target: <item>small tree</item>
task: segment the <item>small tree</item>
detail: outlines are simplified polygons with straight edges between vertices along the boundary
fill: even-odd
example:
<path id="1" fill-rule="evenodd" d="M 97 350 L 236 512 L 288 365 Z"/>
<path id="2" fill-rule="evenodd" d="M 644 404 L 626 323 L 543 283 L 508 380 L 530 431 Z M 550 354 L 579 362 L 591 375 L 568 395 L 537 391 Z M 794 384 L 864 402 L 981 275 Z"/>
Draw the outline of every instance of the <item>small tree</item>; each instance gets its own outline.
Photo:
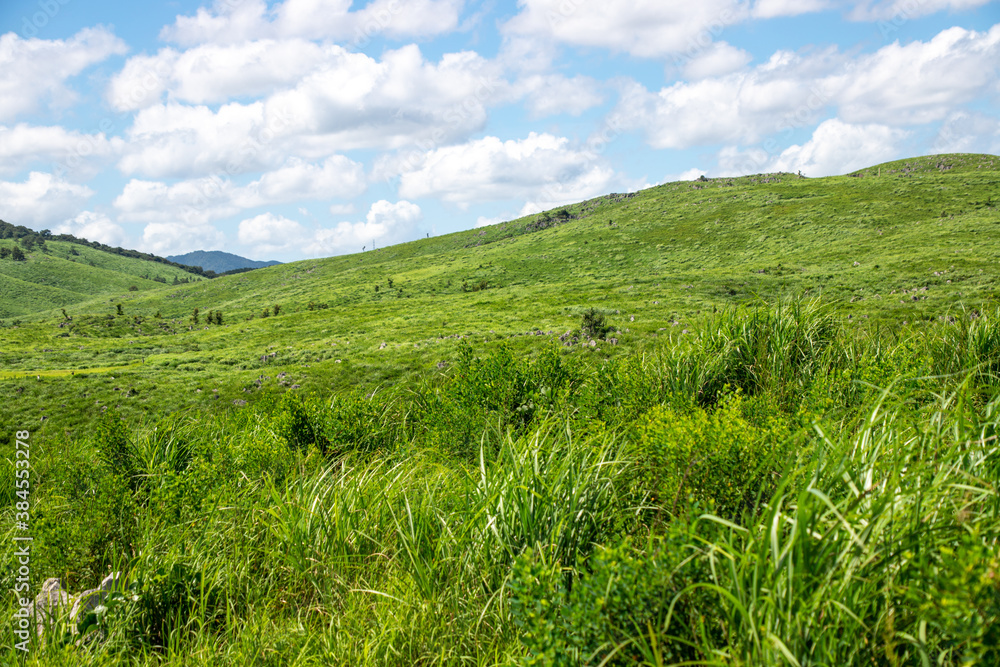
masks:
<path id="1" fill-rule="evenodd" d="M 195 325 L 199 324 L 199 308 L 195 307 L 197 308 L 194 308 L 191 320 Z"/>
<path id="2" fill-rule="evenodd" d="M 273 307 L 273 312 L 274 316 L 278 316 L 280 312 L 281 307 L 277 304 L 276 303 Z"/>
<path id="3" fill-rule="evenodd" d="M 20 247 L 15 246 L 11 252 L 11 259 L 14 261 L 25 261 L 26 257 L 24 253 Z"/>
<path id="4" fill-rule="evenodd" d="M 261 316 L 262 318 L 266 318 L 270 316 L 270 312 L 269 309 L 265 308 L 262 311 Z"/>
<path id="5" fill-rule="evenodd" d="M 123 316 L 124 314 L 123 308 L 122 304 L 118 303 L 120 304 L 116 304 L 117 310 L 117 315 L 119 316 Z"/>
<path id="6" fill-rule="evenodd" d="M 215 321 L 216 325 L 222 325 L 223 323 L 223 316 L 221 312 L 222 311 L 216 310 L 215 313 Z"/>
<path id="7" fill-rule="evenodd" d="M 598 339 L 604 339 L 611 328 L 607 323 L 603 313 L 594 308 L 591 308 L 582 315 L 581 329 L 583 333 L 591 338 Z"/>
<path id="8" fill-rule="evenodd" d="M 4 247 L 0 247 L 0 259 L 5 259 L 11 256 L 11 252 L 10 248 Z"/>

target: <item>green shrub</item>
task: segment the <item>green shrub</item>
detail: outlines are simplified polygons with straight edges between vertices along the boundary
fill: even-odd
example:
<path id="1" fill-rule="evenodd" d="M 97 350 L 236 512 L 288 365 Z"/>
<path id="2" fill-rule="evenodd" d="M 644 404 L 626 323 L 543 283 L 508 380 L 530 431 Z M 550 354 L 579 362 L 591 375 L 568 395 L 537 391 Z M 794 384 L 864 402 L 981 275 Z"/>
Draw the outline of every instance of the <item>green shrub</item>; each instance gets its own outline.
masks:
<path id="1" fill-rule="evenodd" d="M 683 641 L 711 631 L 712 601 L 708 594 L 686 591 L 692 583 L 709 579 L 710 574 L 707 559 L 696 554 L 689 545 L 697 540 L 680 521 L 670 527 L 666 535 L 649 539 L 642 548 L 637 548 L 630 540 L 597 549 L 582 572 L 575 576 L 538 552 L 528 551 L 513 564 L 509 586 L 512 616 L 527 654 L 520 662 L 524 665 L 594 665 L 674 664 L 708 657 Z M 657 645 L 659 661 L 641 662 L 650 658 L 650 644 Z"/>
<path id="2" fill-rule="evenodd" d="M 713 409 L 695 407 L 682 411 L 663 406 L 653 408 L 638 426 L 634 454 L 638 464 L 636 480 L 639 493 L 648 493 L 652 504 L 672 514 L 683 507 L 688 496 L 714 507 L 714 511 L 725 517 L 736 517 L 766 500 L 784 466 L 784 446 L 788 435 L 780 419 L 756 426 L 748 422 L 742 413 L 744 399 L 737 393 L 732 393 Z"/>
<path id="3" fill-rule="evenodd" d="M 595 308 L 591 308 L 582 314 L 581 329 L 582 333 L 587 336 L 594 339 L 605 339 L 612 327 L 606 321 L 605 314 Z"/>

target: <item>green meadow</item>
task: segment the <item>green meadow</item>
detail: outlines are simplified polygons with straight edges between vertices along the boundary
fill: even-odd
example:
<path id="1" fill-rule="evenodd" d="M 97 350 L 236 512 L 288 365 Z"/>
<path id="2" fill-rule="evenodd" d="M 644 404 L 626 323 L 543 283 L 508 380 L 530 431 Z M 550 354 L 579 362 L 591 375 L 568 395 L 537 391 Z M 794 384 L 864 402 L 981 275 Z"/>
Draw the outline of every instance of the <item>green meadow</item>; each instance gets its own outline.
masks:
<path id="1" fill-rule="evenodd" d="M 908 159 L 820 180 L 779 173 L 664 184 L 632 194 L 611 195 L 501 224 L 340 257 L 309 260 L 205 280 L 174 267 L 51 241 L 19 262 L 0 258 L 0 396 L 6 465 L 0 474 L 5 590 L 15 586 L 15 514 L 29 508 L 32 597 L 51 576 L 72 593 L 95 587 L 112 570 L 126 573 L 123 589 L 83 617 L 57 616 L 22 655 L 7 624 L 0 655 L 26 664 L 357 665 L 971 665 L 1000 663 L 1000 452 L 1000 308 L 998 302 L 1000 156 L 961 154 Z M 16 431 L 30 432 L 30 495 L 15 492 Z M 17 603 L 5 597 L 0 612 L 12 617 Z"/>

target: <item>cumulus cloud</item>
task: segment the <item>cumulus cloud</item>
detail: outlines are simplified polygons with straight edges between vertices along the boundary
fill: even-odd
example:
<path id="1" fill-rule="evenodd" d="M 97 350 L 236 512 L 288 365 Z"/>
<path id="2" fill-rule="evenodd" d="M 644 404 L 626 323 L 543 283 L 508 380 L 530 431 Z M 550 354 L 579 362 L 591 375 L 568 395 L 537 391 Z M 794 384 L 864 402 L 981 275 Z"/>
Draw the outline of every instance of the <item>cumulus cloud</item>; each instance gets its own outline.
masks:
<path id="1" fill-rule="evenodd" d="M 289 131 L 290 118 L 279 109 L 256 102 L 246 105 L 235 103 L 225 105 L 214 111 L 205 106 L 190 107 L 171 103 L 154 105 L 139 112 L 127 133 L 128 144 L 118 166 L 126 175 L 139 174 L 155 178 L 172 177 L 183 178 L 214 173 L 232 175 L 275 167 L 282 158 L 280 143 Z"/>
<path id="2" fill-rule="evenodd" d="M 960 153 L 964 152 L 1000 154 L 1000 118 L 974 112 L 958 111 L 949 115 L 941 127 L 932 145 L 931 153 Z"/>
<path id="3" fill-rule="evenodd" d="M 356 251 L 359 246 L 370 246 L 372 240 L 381 246 L 399 242 L 413 236 L 416 230 L 416 225 L 422 218 L 422 211 L 417 205 L 405 200 L 393 203 L 386 200 L 380 200 L 371 205 L 364 222 L 341 222 L 333 228 L 317 230 L 310 245 L 303 250 L 309 255 L 325 255 Z"/>
<path id="4" fill-rule="evenodd" d="M 556 205 L 586 198 L 605 191 L 615 179 L 615 173 L 598 154 L 587 149 L 572 147 L 568 139 L 547 134 L 530 133 L 525 139 L 504 141 L 492 136 L 458 145 L 439 148 L 422 155 L 417 161 L 383 167 L 400 175 L 399 192 L 406 197 L 439 197 L 445 201 L 466 205 L 476 202 L 521 199 Z"/>
<path id="5" fill-rule="evenodd" d="M 0 174 L 13 174 L 40 163 L 49 163 L 44 166 L 51 167 L 54 163 L 59 168 L 62 176 L 72 176 L 84 179 L 94 176 L 102 164 L 121 152 L 124 143 L 119 137 L 107 138 L 104 133 L 88 134 L 68 130 L 59 126 L 36 126 L 20 123 L 13 127 L 0 126 Z"/>
<path id="6" fill-rule="evenodd" d="M 307 231 L 301 224 L 296 221 L 268 212 L 240 222 L 238 229 L 238 240 L 244 245 L 253 248 L 253 252 L 259 256 L 266 255 L 298 248 L 307 236 Z"/>
<path id="7" fill-rule="evenodd" d="M 504 30 L 509 34 L 530 36 L 539 41 L 554 41 L 575 46 L 598 47 L 642 57 L 660 57 L 699 48 L 708 44 L 727 27 L 746 19 L 748 14 L 745 4 L 734 0 L 705 0 L 693 3 L 663 2 L 659 0 L 605 0 L 601 2 L 586 2 L 582 0 L 522 0 L 520 13 L 504 25 Z"/>
<path id="8" fill-rule="evenodd" d="M 124 43 L 104 27 L 83 29 L 68 40 L 24 39 L 12 32 L 0 35 L 0 122 L 9 121 L 25 114 L 37 111 L 44 100 L 57 107 L 67 106 L 76 96 L 66 84 L 67 79 L 79 74 L 92 65 L 103 61 L 112 55 L 123 55 L 127 49 Z"/>
<path id="9" fill-rule="evenodd" d="M 339 198 L 352 198 L 361 194 L 367 187 L 362 165 L 342 156 L 331 156 L 319 164 L 309 163 L 297 158 L 291 158 L 279 169 L 265 173 L 259 178 L 244 186 L 239 186 L 219 175 L 186 180 L 170 185 L 162 182 L 132 179 L 113 203 L 123 220 L 151 222 L 156 221 L 182 220 L 188 223 L 207 222 L 223 219 L 247 209 L 276 204 Z"/>
<path id="10" fill-rule="evenodd" d="M 720 143 L 751 144 L 776 133 L 813 125 L 831 107 L 845 123 L 903 126 L 939 121 L 963 104 L 996 88 L 1000 69 L 1000 24 L 983 33 L 950 27 L 929 40 L 887 45 L 875 52 L 851 57 L 832 48 L 810 53 L 776 52 L 768 61 L 749 70 L 690 82 L 678 82 L 653 93 L 635 82 L 624 86 L 612 118 L 624 128 L 643 130 L 650 145 L 656 148 L 682 148 Z"/>
<path id="11" fill-rule="evenodd" d="M 829 74 L 826 85 L 836 96 L 844 120 L 851 122 L 878 122 L 896 125 L 919 124 L 943 119 L 951 110 L 996 86 L 1000 69 L 1000 23 L 984 33 L 955 27 L 944 30 L 927 42 L 915 41 L 905 45 L 893 43 L 870 55 L 862 56 L 845 64 L 844 70 Z"/>
<path id="12" fill-rule="evenodd" d="M 329 45 L 322 46 L 302 39 L 279 40 L 266 39 L 229 45 L 205 44 L 180 52 L 170 48 L 162 49 L 155 56 L 141 55 L 130 58 L 120 72 L 114 76 L 108 87 L 108 98 L 115 108 L 122 111 L 139 109 L 159 102 L 167 90 L 175 100 L 197 104 L 225 102 L 235 98 L 266 95 L 277 88 L 290 87 L 312 70 L 343 56 L 346 52 L 340 47 Z"/>
<path id="13" fill-rule="evenodd" d="M 613 114 L 616 123 L 626 128 L 639 129 L 645 133 L 649 144 L 655 148 L 685 148 L 716 143 L 755 143 L 765 136 L 791 124 L 804 125 L 816 120 L 827 104 L 828 96 L 811 83 L 810 77 L 817 68 L 815 62 L 787 52 L 778 52 L 768 62 L 751 70 L 693 82 L 679 82 L 653 93 L 636 83 L 623 88 L 621 98 Z"/>
<path id="14" fill-rule="evenodd" d="M 729 174 L 742 174 L 766 172 L 801 172 L 808 177 L 818 177 L 844 174 L 866 166 L 899 158 L 901 142 L 910 135 L 907 131 L 878 124 L 858 125 L 847 124 L 838 119 L 829 119 L 818 125 L 808 143 L 791 146 L 774 156 L 759 148 L 742 151 L 735 147 L 728 147 L 721 152 L 719 158 L 720 167 Z"/>
<path id="15" fill-rule="evenodd" d="M 792 16 L 825 10 L 835 5 L 831 0 L 755 0 L 752 12 L 754 18 L 767 19 L 785 16 Z"/>
<path id="16" fill-rule="evenodd" d="M 237 3 L 226 0 L 216 0 L 212 9 L 200 8 L 194 16 L 178 16 L 174 24 L 160 32 L 163 39 L 185 45 L 211 42 L 229 44 L 264 38 L 283 38 L 296 37 L 311 39 L 351 40 L 355 46 L 363 46 L 376 35 L 398 38 L 438 35 L 456 29 L 464 0 L 375 0 L 359 10 L 351 11 L 352 0 L 285 0 L 269 8 L 264 0 L 247 0 Z"/>
<path id="17" fill-rule="evenodd" d="M 245 103 L 231 102 L 215 109 L 205 105 L 188 105 L 173 101 L 153 103 L 139 110 L 128 132 L 129 145 L 118 165 L 123 172 L 157 178 L 169 177 L 186 178 L 221 172 L 231 174 L 274 168 L 288 154 L 315 160 L 346 150 L 370 148 L 392 149 L 411 144 L 438 145 L 463 139 L 486 123 L 488 103 L 511 93 L 496 66 L 473 52 L 447 53 L 436 63 L 427 62 L 415 45 L 384 53 L 380 61 L 336 46 L 324 47 L 322 62 L 297 79 L 293 87 L 280 90 L 263 100 Z M 169 88 L 171 99 L 182 93 L 186 84 L 173 82 Z M 229 77 L 229 71 L 202 74 L 208 79 Z M 213 85 L 203 83 L 197 89 L 212 89 Z"/>
<path id="18" fill-rule="evenodd" d="M 725 42 L 717 42 L 684 63 L 682 73 L 688 79 L 701 79 L 726 75 L 741 69 L 752 60 L 752 56 L 744 50 L 732 46 Z"/>
<path id="19" fill-rule="evenodd" d="M 105 244 L 114 247 L 125 247 L 128 242 L 128 236 L 122 227 L 114 223 L 106 215 L 89 211 L 83 211 L 74 217 L 59 224 L 52 231 L 56 234 L 70 234 L 80 238 Z"/>
<path id="20" fill-rule="evenodd" d="M 526 97 L 528 106 L 534 116 L 541 117 L 564 113 L 577 116 L 589 109 L 602 103 L 603 97 L 600 92 L 600 85 L 594 78 L 579 75 L 571 78 L 558 74 L 537 74 L 523 77 L 514 84 L 512 94 Z"/>
<path id="21" fill-rule="evenodd" d="M 15 224 L 30 226 L 37 229 L 50 228 L 76 215 L 83 205 L 94 193 L 89 187 L 71 183 L 57 178 L 49 173 L 31 172 L 25 182 L 8 182 L 0 181 L 0 219 Z"/>

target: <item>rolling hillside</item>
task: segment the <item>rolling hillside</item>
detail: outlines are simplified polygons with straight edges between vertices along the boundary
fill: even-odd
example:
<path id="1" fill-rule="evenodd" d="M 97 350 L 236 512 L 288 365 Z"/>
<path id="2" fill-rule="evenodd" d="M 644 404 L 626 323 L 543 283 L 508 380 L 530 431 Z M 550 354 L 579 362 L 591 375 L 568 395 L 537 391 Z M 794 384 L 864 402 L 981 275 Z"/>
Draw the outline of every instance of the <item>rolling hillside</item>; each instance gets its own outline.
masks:
<path id="1" fill-rule="evenodd" d="M 246 399 L 244 387 L 279 367 L 306 390 L 328 390 L 360 383 L 371 385 L 417 377 L 452 358 L 458 342 L 507 340 L 526 353 L 579 327 L 581 314 L 592 307 L 604 312 L 616 332 L 618 349 L 632 350 L 694 330 L 705 315 L 728 305 L 818 296 L 852 326 L 900 328 L 951 316 L 963 308 L 978 308 L 994 299 L 1000 286 L 1000 215 L 992 199 L 1000 184 L 1000 158 L 984 155 L 947 155 L 893 162 L 847 176 L 816 179 L 776 174 L 664 184 L 635 194 L 605 196 L 562 209 L 501 224 L 348 256 L 302 261 L 184 285 L 162 286 L 140 277 L 153 268 L 129 264 L 131 273 L 93 267 L 64 255 L 33 257 L 24 265 L 0 260 L 7 282 L 37 291 L 41 312 L 22 316 L 22 326 L 1 328 L 3 377 L 58 377 L 117 368 L 138 391 L 124 406 L 164 401 L 163 405 L 212 407 Z M 55 385 L 36 389 L 78 404 L 75 390 Z M 96 281 L 100 297 L 83 300 L 87 277 Z M 118 404 L 118 394 L 107 393 L 99 381 L 100 404 Z M 597 360 L 613 353 L 610 346 L 588 350 Z M 50 269 L 68 269 L 58 281 L 47 282 Z M 197 388 L 218 388 L 222 403 Z M 58 307 L 72 296 L 65 319 Z M 13 396 L 14 387 L 7 383 L 0 396 Z"/>
<path id="2" fill-rule="evenodd" d="M 15 261 L 9 257 L 0 259 L 0 319 L 21 317 L 39 311 L 57 310 L 85 301 L 128 292 L 134 286 L 139 293 L 179 281 L 192 281 L 205 279 L 180 267 L 114 254 L 76 243 L 48 240 L 43 249 L 37 247 L 26 252 L 24 261 Z M 0 248 L 14 249 L 19 243 L 13 239 L 0 239 Z"/>
<path id="3" fill-rule="evenodd" d="M 842 177 L 811 180 L 783 174 L 665 184 L 639 193 L 604 197 L 507 223 L 356 255 L 300 262 L 194 283 L 128 290 L 136 275 L 108 269 L 102 296 L 29 315 L 0 328 L 0 427 L 7 435 L 0 477 L 8 564 L 30 532 L 31 596 L 52 576 L 70 593 L 88 590 L 117 570 L 125 587 L 73 619 L 70 604 L 46 627 L 26 664 L 367 665 L 579 664 L 583 665 L 998 664 L 1000 354 L 998 157 L 950 154 L 883 164 Z M 84 282 L 45 283 L 48 268 L 80 269 L 72 257 L 34 256 L 14 268 L 50 302 L 79 295 Z M 12 565 L 0 572 L 8 590 L 24 574 Z M 10 619 L 24 605 L 7 595 L 0 610 Z"/>

